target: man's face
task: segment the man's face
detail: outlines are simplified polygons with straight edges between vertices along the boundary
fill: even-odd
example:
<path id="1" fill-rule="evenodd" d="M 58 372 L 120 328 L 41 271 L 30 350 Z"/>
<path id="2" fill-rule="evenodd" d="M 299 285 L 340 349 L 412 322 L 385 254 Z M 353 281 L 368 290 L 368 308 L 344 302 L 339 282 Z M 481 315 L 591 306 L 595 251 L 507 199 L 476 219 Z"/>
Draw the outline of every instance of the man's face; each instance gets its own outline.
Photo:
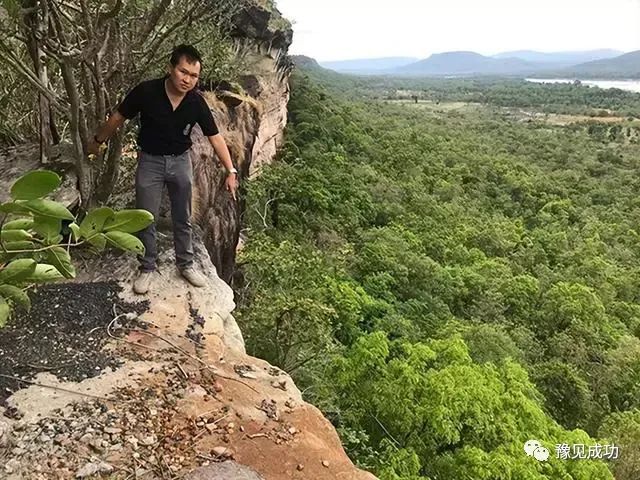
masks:
<path id="1" fill-rule="evenodd" d="M 199 62 L 189 63 L 184 55 L 175 67 L 170 66 L 169 73 L 169 78 L 175 89 L 182 93 L 186 93 L 195 87 L 199 77 L 201 66 Z"/>

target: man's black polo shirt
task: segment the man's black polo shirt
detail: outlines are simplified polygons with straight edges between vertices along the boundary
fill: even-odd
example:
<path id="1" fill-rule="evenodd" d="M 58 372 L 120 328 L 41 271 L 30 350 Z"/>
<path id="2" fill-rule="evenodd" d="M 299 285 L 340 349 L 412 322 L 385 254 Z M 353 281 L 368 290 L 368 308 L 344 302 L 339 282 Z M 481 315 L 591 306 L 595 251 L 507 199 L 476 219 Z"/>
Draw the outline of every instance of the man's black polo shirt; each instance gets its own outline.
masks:
<path id="1" fill-rule="evenodd" d="M 174 110 L 165 90 L 165 78 L 151 80 L 140 83 L 127 95 L 118 107 L 118 111 L 128 120 L 141 113 L 141 126 L 138 138 L 138 145 L 142 151 L 154 155 L 178 155 L 189 149 L 192 145 L 190 137 L 191 131 L 195 123 L 199 124 L 205 136 L 211 136 L 217 134 L 218 130 L 210 110 L 203 96 L 196 91 L 192 90 L 187 93 L 178 107 Z"/>

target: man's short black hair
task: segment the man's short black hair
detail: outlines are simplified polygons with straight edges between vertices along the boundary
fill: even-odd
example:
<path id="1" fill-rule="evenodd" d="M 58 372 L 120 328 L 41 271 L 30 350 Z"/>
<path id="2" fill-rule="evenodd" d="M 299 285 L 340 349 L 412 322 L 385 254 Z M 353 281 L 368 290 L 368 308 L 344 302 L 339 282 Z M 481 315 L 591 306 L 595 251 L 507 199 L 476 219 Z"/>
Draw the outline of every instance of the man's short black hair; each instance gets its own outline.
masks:
<path id="1" fill-rule="evenodd" d="M 191 45 L 181 44 L 174 48 L 170 58 L 170 62 L 173 67 L 177 66 L 183 56 L 186 58 L 187 62 L 192 63 L 199 62 L 202 66 L 202 59 L 201 55 L 197 49 Z"/>

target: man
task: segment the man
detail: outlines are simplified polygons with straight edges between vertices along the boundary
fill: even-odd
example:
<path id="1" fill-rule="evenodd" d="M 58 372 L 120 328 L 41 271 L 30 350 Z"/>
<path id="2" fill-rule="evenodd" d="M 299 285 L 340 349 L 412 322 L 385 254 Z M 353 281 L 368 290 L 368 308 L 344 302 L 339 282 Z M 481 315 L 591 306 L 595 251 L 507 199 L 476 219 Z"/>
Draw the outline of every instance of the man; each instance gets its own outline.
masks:
<path id="1" fill-rule="evenodd" d="M 136 207 L 151 212 L 157 219 L 163 188 L 167 184 L 171 207 L 176 264 L 183 277 L 196 287 L 204 286 L 205 278 L 193 268 L 192 229 L 191 223 L 192 167 L 188 152 L 192 145 L 190 136 L 193 126 L 197 123 L 227 171 L 226 186 L 235 200 L 237 185 L 237 171 L 234 167 L 225 141 L 219 133 L 211 112 L 202 95 L 194 90 L 201 72 L 202 62 L 200 54 L 193 46 L 179 45 L 171 54 L 168 73 L 165 77 L 140 83 L 129 93 L 104 125 L 99 128 L 88 146 L 89 153 L 97 154 L 102 146 L 127 119 L 131 119 L 140 113 L 141 125 L 137 141 L 139 149 L 138 162 L 135 180 L 136 192 Z M 139 256 L 140 272 L 133 285 L 134 291 L 140 295 L 148 292 L 152 275 L 156 267 L 156 228 L 154 223 L 138 234 L 145 247 L 145 256 Z"/>

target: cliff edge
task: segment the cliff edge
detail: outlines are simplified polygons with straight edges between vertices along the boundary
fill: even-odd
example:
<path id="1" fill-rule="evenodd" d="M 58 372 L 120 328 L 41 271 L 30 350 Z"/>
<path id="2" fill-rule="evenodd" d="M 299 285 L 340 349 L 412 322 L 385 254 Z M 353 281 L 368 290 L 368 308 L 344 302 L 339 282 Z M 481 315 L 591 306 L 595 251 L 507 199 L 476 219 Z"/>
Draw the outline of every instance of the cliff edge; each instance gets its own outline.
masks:
<path id="1" fill-rule="evenodd" d="M 355 468 L 345 453 L 335 430 L 316 408 L 307 403 L 287 373 L 246 354 L 241 333 L 233 317 L 234 301 L 229 282 L 234 266 L 243 202 L 234 202 L 223 188 L 224 174 L 213 157 L 213 151 L 196 128 L 192 153 L 195 180 L 193 204 L 197 266 L 207 277 L 207 286 L 198 290 L 188 285 L 175 271 L 171 234 L 165 218 L 159 218 L 160 265 L 147 297 L 133 296 L 130 284 L 136 269 L 136 260 L 127 255 L 80 256 L 76 281 L 42 288 L 34 293 L 32 312 L 18 316 L 7 328 L 0 330 L 0 435 L 0 477 L 12 479 L 94 478 L 131 479 L 331 479 L 369 480 L 376 478 Z M 291 26 L 268 1 L 257 1 L 234 19 L 234 48 L 243 70 L 240 86 L 221 82 L 204 95 L 239 167 L 241 182 L 247 182 L 272 160 L 282 142 L 289 95 L 288 77 L 292 66 L 286 52 L 292 37 Z M 77 202 L 70 170 L 60 201 Z M 4 182 L 37 165 L 7 161 L 15 170 Z M 125 173 L 121 181 L 130 195 L 132 182 Z M 131 200 L 122 194 L 115 202 L 125 205 Z"/>

